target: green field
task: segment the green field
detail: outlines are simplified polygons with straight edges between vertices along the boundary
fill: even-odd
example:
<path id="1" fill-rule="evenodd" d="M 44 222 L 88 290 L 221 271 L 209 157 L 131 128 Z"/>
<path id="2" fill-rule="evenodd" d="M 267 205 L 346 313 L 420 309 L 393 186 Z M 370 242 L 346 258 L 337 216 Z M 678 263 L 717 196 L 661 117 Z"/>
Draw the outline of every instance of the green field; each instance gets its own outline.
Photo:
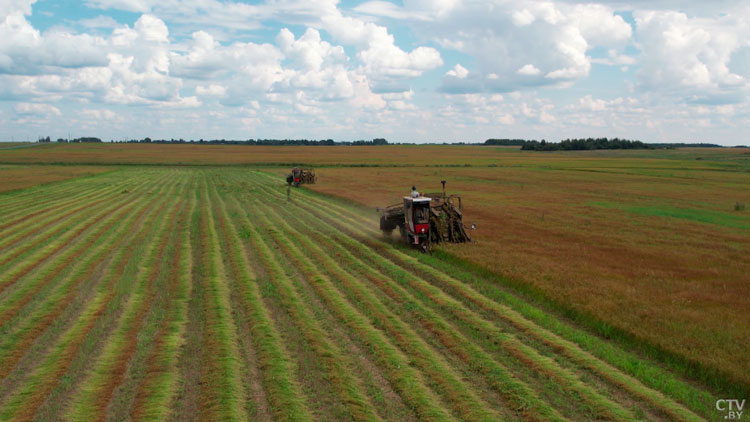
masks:
<path id="1" fill-rule="evenodd" d="M 355 204 L 303 189 L 290 191 L 273 170 L 260 171 L 242 167 L 131 167 L 103 174 L 5 193 L 0 202 L 0 420 L 389 420 L 393 421 L 602 420 L 701 420 L 718 418 L 714 402 L 722 396 L 684 374 L 665 369 L 662 363 L 597 336 L 486 274 L 437 255 L 423 255 L 381 236 L 374 217 Z M 726 225 L 746 223 L 672 208 L 645 209 L 599 201 L 593 207 L 616 207 L 631 213 L 664 213 Z"/>

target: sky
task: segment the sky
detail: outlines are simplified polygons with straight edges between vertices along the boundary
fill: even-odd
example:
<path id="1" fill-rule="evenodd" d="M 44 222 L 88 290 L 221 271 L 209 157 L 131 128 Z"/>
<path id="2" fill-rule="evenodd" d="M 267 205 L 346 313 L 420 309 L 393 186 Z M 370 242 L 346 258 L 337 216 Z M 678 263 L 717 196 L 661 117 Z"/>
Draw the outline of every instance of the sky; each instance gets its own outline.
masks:
<path id="1" fill-rule="evenodd" d="M 750 145 L 750 3 L 745 0 L 644 0 L 595 2 L 512 0 L 318 0 L 83 0 L 0 0 L 0 140 L 33 141 L 41 137 L 61 138 L 91 136 L 114 141 L 133 139 L 333 139 L 339 141 L 385 138 L 391 142 L 481 142 L 489 138 L 560 139 L 583 137 L 616 137 L 653 142 L 707 142 L 729 145 Z"/>

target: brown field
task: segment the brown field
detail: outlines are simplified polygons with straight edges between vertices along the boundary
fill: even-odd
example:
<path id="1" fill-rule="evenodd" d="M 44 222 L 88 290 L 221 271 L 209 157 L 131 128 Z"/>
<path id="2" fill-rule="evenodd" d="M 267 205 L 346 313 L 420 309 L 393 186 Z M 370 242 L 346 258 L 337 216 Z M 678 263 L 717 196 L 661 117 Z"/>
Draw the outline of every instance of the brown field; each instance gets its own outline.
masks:
<path id="1" fill-rule="evenodd" d="M 240 165 L 307 164 L 319 166 L 454 166 L 485 166 L 490 165 L 528 167 L 579 167 L 580 163 L 570 158 L 581 158 L 589 162 L 600 164 L 602 159 L 608 166 L 623 167 L 631 166 L 680 169 L 684 164 L 680 160 L 691 160 L 690 169 L 712 169 L 719 163 L 729 166 L 750 163 L 750 152 L 746 149 L 688 149 L 645 151 L 618 151 L 615 155 L 607 151 L 596 151 L 537 154 L 533 152 L 521 152 L 515 147 L 451 146 L 424 146 L 402 145 L 349 147 L 333 146 L 260 146 L 181 144 L 52 144 L 27 144 L 23 147 L 8 149 L 0 147 L 0 164 L 19 163 L 29 164 L 33 163 L 90 164 L 141 164 Z M 645 158 L 636 162 L 621 162 L 622 158 Z"/>
<path id="2" fill-rule="evenodd" d="M 0 192 L 5 192 L 75 178 L 89 176 L 113 170 L 109 167 L 87 166 L 61 166 L 39 165 L 0 165 Z"/>

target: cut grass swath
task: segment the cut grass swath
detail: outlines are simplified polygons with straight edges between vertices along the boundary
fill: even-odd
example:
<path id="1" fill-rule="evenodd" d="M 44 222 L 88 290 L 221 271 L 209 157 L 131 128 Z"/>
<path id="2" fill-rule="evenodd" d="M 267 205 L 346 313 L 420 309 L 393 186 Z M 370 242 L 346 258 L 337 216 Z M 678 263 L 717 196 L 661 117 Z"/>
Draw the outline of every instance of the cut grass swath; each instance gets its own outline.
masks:
<path id="1" fill-rule="evenodd" d="M 324 334 L 322 329 L 315 321 L 315 317 L 300 299 L 295 291 L 293 284 L 282 269 L 280 265 L 271 255 L 266 245 L 257 243 L 258 238 L 253 236 L 255 250 L 265 265 L 273 281 L 277 285 L 285 307 L 290 313 L 308 342 L 318 355 L 327 371 L 328 379 L 336 388 L 339 399 L 346 403 L 349 410 L 349 418 L 360 421 L 376 421 L 380 419 L 362 391 L 361 385 L 352 378 L 350 371 L 347 367 L 353 365 Z M 215 203 L 220 203 L 222 208 L 222 218 L 226 218 L 223 201 L 216 198 Z"/>
<path id="2" fill-rule="evenodd" d="M 202 263 L 207 270 L 205 280 L 195 280 L 196 283 L 205 283 L 205 303 L 206 329 L 208 333 L 203 361 L 205 366 L 202 371 L 201 418 L 228 420 L 241 420 L 247 418 L 244 408 L 246 394 L 239 378 L 239 356 L 235 323 L 230 312 L 229 295 L 215 224 L 208 183 L 204 178 L 201 188 L 203 198 L 202 204 L 201 239 L 206 248 Z"/>
<path id="3" fill-rule="evenodd" d="M 122 297 L 128 293 L 118 285 L 133 272 L 134 268 L 132 256 L 142 249 L 142 241 L 147 239 L 153 224 L 160 224 L 155 220 L 166 205 L 163 200 L 155 203 L 151 202 L 138 213 L 133 221 L 145 219 L 142 223 L 136 223 L 136 230 L 127 246 L 121 249 L 96 289 L 94 297 L 82 302 L 80 311 L 72 310 L 73 324 L 66 328 L 61 326 L 52 331 L 48 330 L 42 335 L 37 343 L 55 343 L 48 351 L 43 349 L 33 352 L 39 357 L 33 360 L 40 362 L 30 372 L 18 373 L 23 383 L 20 389 L 10 400 L 5 409 L 11 411 L 17 411 L 18 419 L 25 420 L 34 415 L 47 397 L 60 397 L 73 386 L 69 383 L 60 384 L 66 373 L 72 375 L 79 371 L 88 360 L 97 343 L 97 339 L 114 318 Z M 59 413 L 53 405 L 54 401 L 46 401 L 50 405 L 40 412 L 48 417 Z M 59 329 L 65 330 L 59 338 L 57 333 Z"/>
<path id="4" fill-rule="evenodd" d="M 180 379 L 177 364 L 179 349 L 183 345 L 187 319 L 187 304 L 192 286 L 190 267 L 192 266 L 190 240 L 190 225 L 186 223 L 179 233 L 179 244 L 175 248 L 175 256 L 173 265 L 180 266 L 173 279 L 171 288 L 176 290 L 175 294 L 169 298 L 172 305 L 155 338 L 155 344 L 151 353 L 147 360 L 147 369 L 142 382 L 138 389 L 130 415 L 134 420 L 163 421 L 167 419 L 170 414 Z M 190 198 L 187 215 L 191 219 L 196 207 L 197 198 L 190 192 Z"/>
<path id="5" fill-rule="evenodd" d="M 261 298 L 259 288 L 247 257 L 249 252 L 240 240 L 236 228 L 230 222 L 227 226 L 230 235 L 229 239 L 230 253 L 240 289 L 245 300 L 247 320 L 259 358 L 261 369 L 264 376 L 264 385 L 267 392 L 270 405 L 276 419 L 284 421 L 308 421 L 313 420 L 306 406 L 300 389 L 293 376 L 293 365 L 284 349 L 283 342 Z"/>
<path id="6" fill-rule="evenodd" d="M 153 285 L 159 268 L 158 263 L 164 252 L 168 238 L 162 231 L 159 236 L 160 242 L 150 244 L 145 261 L 135 280 L 135 288 L 126 304 L 117 328 L 106 341 L 101 355 L 91 364 L 90 375 L 84 380 L 72 402 L 67 418 L 75 420 L 88 420 L 101 419 L 105 415 L 112 392 L 121 381 L 130 358 L 135 350 L 138 332 L 142 327 L 142 323 L 153 301 L 154 296 Z M 173 204 L 166 218 L 171 224 L 165 226 L 169 230 L 174 228 L 177 213 L 184 203 Z"/>

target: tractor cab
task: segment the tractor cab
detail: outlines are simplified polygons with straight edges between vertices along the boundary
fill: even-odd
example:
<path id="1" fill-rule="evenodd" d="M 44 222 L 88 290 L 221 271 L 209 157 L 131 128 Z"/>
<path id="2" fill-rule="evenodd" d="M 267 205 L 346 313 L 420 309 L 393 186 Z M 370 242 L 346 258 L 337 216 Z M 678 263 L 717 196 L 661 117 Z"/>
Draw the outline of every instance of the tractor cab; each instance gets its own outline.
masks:
<path id="1" fill-rule="evenodd" d="M 428 242 L 430 230 L 430 221 L 429 223 L 431 198 L 427 197 L 404 197 L 404 214 L 406 230 L 406 234 L 410 243 L 417 245 Z"/>

